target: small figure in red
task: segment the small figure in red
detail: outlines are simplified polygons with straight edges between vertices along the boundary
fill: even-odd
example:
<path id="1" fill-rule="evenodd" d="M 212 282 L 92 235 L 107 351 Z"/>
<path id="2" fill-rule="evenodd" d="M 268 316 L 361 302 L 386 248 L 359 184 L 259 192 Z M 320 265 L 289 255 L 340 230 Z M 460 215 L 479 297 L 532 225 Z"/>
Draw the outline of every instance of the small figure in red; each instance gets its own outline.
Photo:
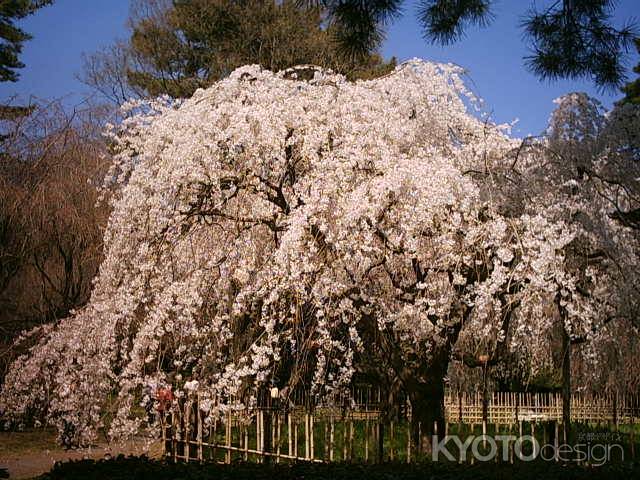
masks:
<path id="1" fill-rule="evenodd" d="M 158 412 L 164 412 L 168 407 L 171 403 L 173 399 L 173 394 L 171 388 L 158 388 L 156 392 L 156 396 L 157 404 L 156 408 Z"/>

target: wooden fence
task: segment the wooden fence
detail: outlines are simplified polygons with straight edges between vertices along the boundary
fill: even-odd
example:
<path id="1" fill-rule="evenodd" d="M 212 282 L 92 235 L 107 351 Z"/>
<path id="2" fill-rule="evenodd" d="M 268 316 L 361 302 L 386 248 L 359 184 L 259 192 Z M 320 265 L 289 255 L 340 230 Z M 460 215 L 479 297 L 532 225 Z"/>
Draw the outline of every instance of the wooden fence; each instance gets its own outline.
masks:
<path id="1" fill-rule="evenodd" d="M 411 428 L 422 428 L 412 422 L 410 405 L 406 403 L 394 408 L 394 413 L 382 412 L 374 394 L 361 404 L 352 404 L 348 407 L 317 406 L 313 409 L 295 406 L 265 408 L 228 412 L 218 420 L 211 423 L 206 422 L 196 400 L 186 400 L 171 412 L 162 416 L 162 433 L 166 456 L 175 461 L 210 461 L 228 463 L 239 460 L 248 461 L 287 461 L 296 460 L 316 462 L 349 461 L 379 462 L 388 460 L 410 462 L 416 459 L 417 450 L 412 440 Z M 478 434 L 493 433 L 523 434 L 523 423 L 527 429 L 524 433 L 544 435 L 544 440 L 548 440 L 547 422 L 553 422 L 557 439 L 558 425 L 562 420 L 562 399 L 559 394 L 493 393 L 487 400 L 487 420 L 483 422 L 483 401 L 481 395 L 447 393 L 445 397 L 445 431 L 440 435 L 452 432 L 471 434 L 478 429 Z M 630 425 L 631 454 L 635 457 L 634 424 L 640 414 L 640 405 L 635 397 L 620 398 L 614 395 L 588 396 L 574 395 L 571 401 L 573 422 L 584 424 L 606 426 L 616 431 L 621 424 Z M 535 424 L 541 424 L 545 427 L 536 429 Z"/>
<path id="2" fill-rule="evenodd" d="M 494 392 L 487 400 L 487 423 L 499 425 L 512 425 L 520 422 L 553 421 L 562 422 L 562 396 L 558 393 L 530 393 Z M 571 395 L 571 422 L 590 424 L 620 424 L 631 423 L 640 416 L 640 405 L 638 396 L 618 396 L 614 394 L 606 395 Z M 445 415 L 447 422 L 473 425 L 483 423 L 483 403 L 481 394 L 448 393 L 445 397 Z"/>

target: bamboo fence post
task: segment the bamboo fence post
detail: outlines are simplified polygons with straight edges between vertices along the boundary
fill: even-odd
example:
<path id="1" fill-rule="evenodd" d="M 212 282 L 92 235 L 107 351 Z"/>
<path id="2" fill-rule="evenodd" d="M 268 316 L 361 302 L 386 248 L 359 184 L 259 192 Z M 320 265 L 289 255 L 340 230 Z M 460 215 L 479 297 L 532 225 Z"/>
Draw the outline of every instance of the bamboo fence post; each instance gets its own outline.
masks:
<path id="1" fill-rule="evenodd" d="M 521 438 L 523 435 L 523 420 L 521 419 L 519 423 L 519 437 Z"/>
<path id="2" fill-rule="evenodd" d="M 483 444 L 483 448 L 486 448 L 487 428 L 487 422 L 486 418 L 483 418 L 482 421 L 482 428 Z"/>
<path id="3" fill-rule="evenodd" d="M 184 412 L 184 441 L 183 439 L 184 446 L 184 450 L 183 454 L 185 458 L 186 463 L 189 463 L 190 455 L 190 401 L 185 401 Z"/>
<path id="4" fill-rule="evenodd" d="M 411 457 L 412 435 L 412 426 L 411 417 L 408 418 L 407 427 L 407 463 L 411 463 Z"/>
<path id="5" fill-rule="evenodd" d="M 248 461 L 249 438 L 248 428 L 249 426 L 245 423 L 243 426 L 244 448 L 244 452 L 243 457 L 244 461 Z"/>
<path id="6" fill-rule="evenodd" d="M 270 429 L 268 438 L 270 443 L 269 444 L 270 449 L 268 453 L 273 453 L 276 443 L 276 425 L 274 421 L 274 413 L 269 410 L 267 414 L 269 429 Z"/>
<path id="7" fill-rule="evenodd" d="M 558 439 L 559 434 L 558 421 L 555 421 L 554 424 L 555 427 L 554 432 L 554 458 L 557 463 L 559 460 L 558 452 L 559 444 L 559 437 Z"/>
<path id="8" fill-rule="evenodd" d="M 342 460 L 346 462 L 347 460 L 347 440 L 348 442 L 347 435 L 348 435 L 346 422 L 343 422 L 343 450 Z"/>
<path id="9" fill-rule="evenodd" d="M 231 461 L 231 448 L 230 450 L 231 444 L 231 414 L 227 413 L 226 423 L 225 436 L 226 451 L 225 454 L 225 463 L 230 465 Z"/>
<path id="10" fill-rule="evenodd" d="M 390 460 L 394 462 L 394 438 L 395 440 L 394 431 L 394 423 L 392 420 L 390 423 Z"/>
<path id="11" fill-rule="evenodd" d="M 315 452 L 314 431 L 314 418 L 313 414 L 309 414 L 309 426 L 310 448 L 310 455 L 309 459 L 313 460 L 315 457 Z"/>
<path id="12" fill-rule="evenodd" d="M 530 423 L 531 431 L 531 435 L 534 439 L 535 437 L 535 421 L 533 421 Z"/>
<path id="13" fill-rule="evenodd" d="M 354 432 L 352 416 L 350 413 L 349 422 L 349 446 L 348 451 L 349 449 L 349 461 L 353 461 L 354 450 L 353 446 L 354 440 Z"/>
<path id="14" fill-rule="evenodd" d="M 305 436 L 305 458 L 307 461 L 310 457 L 310 448 L 309 427 L 309 414 L 305 412 L 305 424 L 304 428 Z"/>
<path id="15" fill-rule="evenodd" d="M 291 456 L 293 455 L 292 446 L 292 425 L 291 412 L 287 412 L 287 425 L 288 455 Z"/>
<path id="16" fill-rule="evenodd" d="M 212 453 L 214 462 L 217 462 L 217 428 L 218 420 L 217 417 L 214 421 L 213 426 L 213 438 L 212 445 L 213 443 Z M 209 441 L 211 442 L 211 432 Z"/>
<path id="17" fill-rule="evenodd" d="M 259 457 L 258 461 L 261 461 L 262 443 L 261 437 L 262 433 L 261 430 L 262 426 L 261 419 L 261 410 L 257 410 L 256 415 L 256 450 L 258 453 Z"/>
<path id="18" fill-rule="evenodd" d="M 631 412 L 630 427 L 631 425 L 630 432 L 630 448 L 632 460 L 636 461 L 635 460 L 635 420 L 633 412 Z"/>
<path id="19" fill-rule="evenodd" d="M 496 435 L 500 435 L 500 424 L 495 424 L 494 427 L 494 436 Z M 496 454 L 494 458 L 495 463 L 498 463 L 500 454 Z"/>
<path id="20" fill-rule="evenodd" d="M 510 464 L 514 464 L 514 448 L 515 442 L 509 442 L 509 460 Z M 510 425 L 509 432 L 510 433 L 515 433 L 515 430 L 516 426 L 514 425 Z"/>
<path id="21" fill-rule="evenodd" d="M 293 439 L 294 443 L 294 457 L 298 458 L 298 425 L 294 417 L 294 427 L 293 425 L 294 431 L 294 435 Z"/>
<path id="22" fill-rule="evenodd" d="M 263 410 L 259 410 L 259 423 L 260 427 L 259 432 L 259 448 L 261 459 L 262 462 L 264 460 L 264 456 L 262 454 L 264 453 L 265 439 L 265 434 L 264 429 L 265 425 L 264 420 L 264 414 Z"/>
<path id="23" fill-rule="evenodd" d="M 334 419 L 333 414 L 330 419 L 330 429 L 329 450 L 329 460 L 332 462 L 334 459 L 334 431 L 335 427 L 334 423 Z"/>
<path id="24" fill-rule="evenodd" d="M 365 419 L 364 434 L 364 454 L 365 462 L 368 463 L 369 457 L 369 428 L 370 430 L 369 423 L 369 419 L 368 414 Z"/>
<path id="25" fill-rule="evenodd" d="M 257 453 L 258 457 L 258 461 L 260 461 L 260 453 L 261 449 L 260 448 L 260 412 L 261 411 L 257 410 L 255 416 L 256 425 L 255 432 L 256 437 L 255 444 L 255 449 Z"/>
<path id="26" fill-rule="evenodd" d="M 280 463 L 281 447 L 280 448 L 281 426 L 280 414 L 278 411 L 276 414 L 276 463 Z"/>
<path id="27" fill-rule="evenodd" d="M 179 411 L 179 405 L 177 408 L 173 409 L 171 413 L 172 431 L 172 445 L 173 461 L 177 463 L 177 448 L 178 426 L 178 419 L 176 414 L 176 410 Z"/>
<path id="28" fill-rule="evenodd" d="M 159 411 L 160 419 L 161 432 L 162 448 L 161 454 L 163 459 L 166 459 L 167 454 L 166 443 L 167 441 L 166 428 L 164 415 L 164 411 Z"/>
<path id="29" fill-rule="evenodd" d="M 203 450 L 202 427 L 202 418 L 200 406 L 200 394 L 198 391 L 197 398 L 197 402 L 196 406 L 197 410 L 197 453 L 198 461 L 201 462 L 204 460 L 203 455 Z"/>
<path id="30" fill-rule="evenodd" d="M 323 426 L 322 432 L 323 436 L 323 451 L 322 458 L 326 463 L 329 459 L 328 448 L 328 429 L 327 418 L 325 415 L 322 420 Z"/>
<path id="31" fill-rule="evenodd" d="M 433 433 L 431 438 L 431 442 L 433 442 L 435 440 L 435 436 L 437 436 L 439 435 L 437 421 L 434 421 L 433 424 Z"/>

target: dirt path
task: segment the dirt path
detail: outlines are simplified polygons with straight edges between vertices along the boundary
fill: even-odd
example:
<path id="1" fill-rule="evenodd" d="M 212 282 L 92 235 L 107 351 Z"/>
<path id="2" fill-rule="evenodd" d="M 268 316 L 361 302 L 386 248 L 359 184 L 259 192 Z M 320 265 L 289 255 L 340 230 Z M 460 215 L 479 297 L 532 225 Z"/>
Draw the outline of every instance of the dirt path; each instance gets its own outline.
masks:
<path id="1" fill-rule="evenodd" d="M 57 461 L 77 460 L 86 458 L 101 459 L 108 455 L 114 456 L 119 454 L 132 455 L 140 455 L 145 454 L 150 457 L 158 457 L 161 453 L 161 446 L 159 442 L 151 442 L 145 438 L 141 438 L 117 444 L 101 443 L 90 449 L 76 450 L 65 450 L 56 445 L 54 432 L 46 430 L 24 432 L 0 432 L 0 470 L 5 469 L 9 471 L 10 479 L 27 479 L 35 477 L 50 470 Z"/>

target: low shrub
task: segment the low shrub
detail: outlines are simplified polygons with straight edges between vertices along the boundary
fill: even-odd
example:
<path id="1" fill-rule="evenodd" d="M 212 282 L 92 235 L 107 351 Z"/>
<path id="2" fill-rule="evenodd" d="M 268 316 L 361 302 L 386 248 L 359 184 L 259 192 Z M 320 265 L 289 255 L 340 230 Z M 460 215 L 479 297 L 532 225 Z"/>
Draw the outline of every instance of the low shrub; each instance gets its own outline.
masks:
<path id="1" fill-rule="evenodd" d="M 512 479 L 523 480 L 560 479 L 564 480 L 640 478 L 640 465 L 633 463 L 610 464 L 598 467 L 590 467 L 541 462 L 511 464 L 479 463 L 474 465 L 440 462 L 416 464 L 387 463 L 374 465 L 338 463 L 324 464 L 297 463 L 293 464 L 272 464 L 238 463 L 227 465 L 218 464 L 172 463 L 141 457 L 119 457 L 107 460 L 83 460 L 56 464 L 50 472 L 37 478 L 41 480 L 84 480 L 90 478 L 96 480 L 202 480 L 206 479 L 227 480 L 271 480 L 275 478 L 279 480 L 419 480 L 508 480 Z"/>

